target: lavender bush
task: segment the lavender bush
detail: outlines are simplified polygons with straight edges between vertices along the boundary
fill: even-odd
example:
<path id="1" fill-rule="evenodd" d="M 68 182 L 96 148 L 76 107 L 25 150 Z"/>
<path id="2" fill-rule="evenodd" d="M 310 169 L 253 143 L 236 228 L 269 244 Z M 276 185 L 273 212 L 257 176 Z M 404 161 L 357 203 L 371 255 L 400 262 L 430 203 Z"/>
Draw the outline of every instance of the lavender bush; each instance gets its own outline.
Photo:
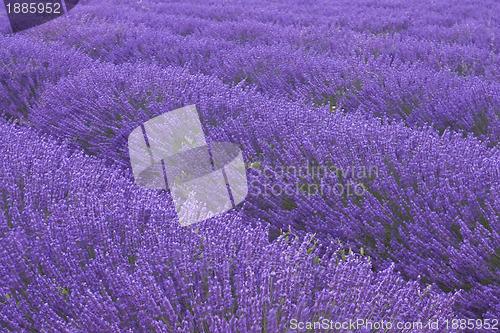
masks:
<path id="1" fill-rule="evenodd" d="M 108 10 L 105 5 L 94 5 L 68 18 L 36 31 L 36 36 L 45 40 L 59 41 L 76 46 L 93 57 L 115 63 L 142 61 L 152 61 L 165 65 L 174 64 L 188 68 L 193 74 L 198 72 L 217 76 L 230 85 L 242 82 L 257 87 L 260 91 L 317 104 L 327 104 L 333 109 L 358 110 L 405 120 L 407 124 L 414 126 L 429 124 L 442 131 L 448 128 L 478 136 L 494 145 L 498 143 L 500 111 L 498 107 L 499 44 L 495 36 L 498 32 L 498 21 L 480 6 L 459 6 L 453 8 L 454 16 L 437 16 L 432 13 L 441 9 L 438 5 L 430 4 L 412 9 L 413 17 L 408 15 L 408 7 L 379 3 L 369 17 L 365 10 L 357 10 L 346 3 L 332 10 L 326 10 L 316 4 L 309 6 L 279 5 L 263 1 L 258 4 L 273 12 L 285 6 L 289 14 L 276 23 L 276 18 L 262 17 L 262 13 L 242 4 L 234 4 L 206 13 L 206 6 L 189 3 L 179 4 L 115 4 L 120 10 Z M 244 17 L 234 12 L 232 20 L 224 16 L 224 12 L 237 10 L 247 13 Z M 500 10 L 495 3 L 487 3 L 492 7 Z M 371 2 L 360 2 L 365 6 L 371 6 Z M 345 20 L 350 23 L 347 30 Z"/>
<path id="2" fill-rule="evenodd" d="M 500 156 L 498 150 L 492 150 L 476 139 L 465 140 L 452 132 L 440 136 L 429 128 L 423 131 L 409 129 L 399 123 L 383 124 L 361 115 L 346 117 L 322 109 L 316 110 L 295 104 L 271 100 L 254 91 L 242 91 L 239 87 L 227 88 L 217 78 L 191 75 L 180 69 L 161 69 L 155 66 L 135 64 L 118 66 L 106 65 L 63 80 L 47 89 L 41 98 L 39 107 L 31 111 L 30 122 L 45 131 L 74 141 L 74 145 L 115 164 L 127 166 L 128 156 L 125 144 L 128 133 L 143 122 L 169 109 L 200 102 L 200 113 L 212 140 L 225 139 L 241 143 L 249 162 L 262 164 L 262 169 L 250 173 L 249 183 L 260 184 L 250 189 L 249 207 L 245 211 L 249 219 L 263 219 L 273 225 L 275 230 L 291 225 L 299 230 L 316 232 L 325 237 L 335 235 L 356 248 L 364 247 L 376 259 L 375 266 L 381 269 L 395 262 L 398 269 L 407 277 L 414 279 L 420 276 L 427 282 L 436 282 L 443 290 L 465 289 L 469 292 L 458 308 L 469 315 L 487 312 L 493 304 L 498 304 L 498 267 L 495 263 L 500 245 L 498 217 L 499 211 L 498 193 Z M 377 167 L 378 173 L 374 179 L 362 179 L 367 192 L 361 196 L 336 195 L 332 193 L 315 194 L 296 192 L 291 196 L 273 191 L 273 187 L 285 188 L 289 184 L 307 184 L 332 183 L 332 179 L 315 175 L 283 177 L 272 170 L 294 166 L 300 167 L 307 163 L 328 164 L 344 169 Z M 264 114 L 272 114 L 276 117 L 271 128 Z M 462 159 L 465 151 L 468 158 Z"/>
<path id="3" fill-rule="evenodd" d="M 367 259 L 353 254 L 346 256 L 335 251 L 339 246 L 332 242 L 321 251 L 312 237 L 301 241 L 289 234 L 270 244 L 263 227 L 249 227 L 239 215 L 227 215 L 186 230 L 175 223 L 173 206 L 164 193 L 151 194 L 129 181 L 120 169 L 104 166 L 103 162 L 77 152 L 72 154 L 65 146 L 45 137 L 37 137 L 32 130 L 0 122 L 0 133 L 4 139 L 1 145 L 3 175 L 0 185 L 3 198 L 1 220 L 1 288 L 0 324 L 4 329 L 15 331 L 43 331 L 47 330 L 105 332 L 111 331 L 202 332 L 267 332 L 288 331 L 290 320 L 311 321 L 326 318 L 336 321 L 344 321 L 352 318 L 393 321 L 421 321 L 454 319 L 451 307 L 456 296 L 445 295 L 430 288 L 422 290 L 416 282 L 404 282 L 393 270 L 393 266 L 377 274 L 373 273 Z"/>
<path id="4" fill-rule="evenodd" d="M 6 330 L 108 331 L 285 332 L 293 318 L 304 321 L 374 317 L 409 321 L 442 318 L 498 319 L 500 314 L 500 80 L 500 23 L 498 2 L 404 1 L 295 1 L 200 1 L 165 2 L 112 0 L 104 2 L 85 1 L 62 18 L 13 36 L 0 36 L 0 111 L 32 129 L 2 123 L 3 190 L 3 254 L 1 323 Z M 242 207 L 189 229 L 178 227 L 169 194 L 145 191 L 133 185 L 126 143 L 130 131 L 156 115 L 190 104 L 196 104 L 208 140 L 240 143 L 248 169 L 249 195 Z M 317 191 L 325 183 L 328 189 L 353 183 L 363 188 L 363 195 Z M 326 173 L 295 174 L 290 171 L 308 165 L 326 168 Z M 335 171 L 350 170 L 377 170 L 371 175 Z M 350 247 L 358 255 L 341 255 Z M 291 193 L 275 190 L 296 187 Z"/>
<path id="5" fill-rule="evenodd" d="M 14 37 L 0 35 L 0 85 L 0 110 L 10 116 L 25 118 L 28 116 L 28 109 L 34 102 L 44 83 L 50 82 L 55 83 L 61 77 L 74 74 L 85 68 L 92 67 L 93 61 L 86 56 L 69 47 L 59 43 L 48 45 L 42 42 L 25 37 L 18 36 Z"/>

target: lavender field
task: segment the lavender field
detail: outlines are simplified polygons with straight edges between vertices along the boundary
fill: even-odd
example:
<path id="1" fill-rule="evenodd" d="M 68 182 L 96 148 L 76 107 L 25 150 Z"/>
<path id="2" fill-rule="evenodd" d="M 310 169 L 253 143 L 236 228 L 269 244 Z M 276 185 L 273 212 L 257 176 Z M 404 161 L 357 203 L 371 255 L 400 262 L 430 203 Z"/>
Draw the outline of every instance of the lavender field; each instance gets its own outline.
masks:
<path id="1" fill-rule="evenodd" d="M 493 332 L 500 328 L 500 2 L 493 0 L 456 1 L 446 0 L 177 0 L 84 0 L 59 19 L 13 34 L 2 1 L 0 5 L 0 325 L 2 332 Z M 127 143 L 128 134 L 150 118 L 195 103 L 208 142 L 223 141 L 240 145 L 245 163 L 249 190 L 244 202 L 226 213 L 187 227 L 180 226 L 170 191 L 142 189 L 134 182 Z M 358 322 L 356 328 L 339 324 Z"/>

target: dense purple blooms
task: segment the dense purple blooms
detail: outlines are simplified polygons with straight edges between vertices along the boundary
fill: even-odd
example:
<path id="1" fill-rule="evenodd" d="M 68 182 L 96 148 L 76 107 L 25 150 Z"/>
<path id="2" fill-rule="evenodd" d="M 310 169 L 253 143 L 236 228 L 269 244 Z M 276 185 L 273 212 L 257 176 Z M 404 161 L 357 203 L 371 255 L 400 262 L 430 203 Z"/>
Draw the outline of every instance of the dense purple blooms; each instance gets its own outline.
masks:
<path id="1" fill-rule="evenodd" d="M 151 1 L 110 0 L 105 2 L 85 1 L 65 16 L 18 35 L 0 37 L 0 112 L 33 127 L 29 129 L 0 123 L 1 143 L 3 212 L 0 216 L 1 286 L 0 324 L 11 330 L 106 331 L 285 332 L 292 318 L 307 321 L 364 316 L 410 320 L 448 317 L 498 319 L 500 315 L 500 31 L 499 2 L 487 0 L 475 2 L 381 0 L 337 1 Z M 171 198 L 165 192 L 145 191 L 133 184 L 127 148 L 128 133 L 150 118 L 189 104 L 196 104 L 208 141 L 227 141 L 240 144 L 248 167 L 249 196 L 241 207 L 192 228 L 182 229 L 176 222 Z M 352 184 L 363 190 L 362 195 L 332 192 Z M 343 261 L 339 247 L 369 256 L 370 263 L 354 254 Z M 323 168 L 324 174 L 308 171 L 301 175 L 292 172 L 307 165 Z M 421 291 L 433 283 L 440 291 Z M 65 141 L 57 144 L 40 133 Z M 342 247 L 331 240 L 340 239 Z"/>
<path id="2" fill-rule="evenodd" d="M 62 76 L 74 74 L 84 68 L 91 67 L 93 62 L 90 58 L 65 45 L 58 43 L 47 44 L 24 36 L 13 37 L 0 35 L 0 110 L 10 116 L 21 117 L 27 117 L 28 110 L 40 92 L 44 83 L 50 82 L 54 83 Z"/>
<path id="3" fill-rule="evenodd" d="M 357 114 L 346 116 L 323 109 L 315 110 L 298 104 L 269 99 L 254 91 L 242 91 L 239 87 L 227 88 L 216 78 L 188 74 L 185 70 L 140 64 L 100 66 L 48 87 L 40 99 L 40 105 L 30 113 L 30 122 L 43 130 L 74 141 L 77 147 L 119 165 L 129 166 L 125 141 L 129 132 L 147 119 L 183 105 L 197 103 L 209 138 L 216 141 L 220 132 L 234 142 L 240 143 L 248 161 L 261 163 L 264 170 L 254 168 L 248 176 L 251 187 L 248 202 L 252 205 L 244 211 L 248 218 L 268 221 L 277 229 L 291 225 L 295 228 L 338 237 L 357 248 L 364 247 L 376 260 L 375 267 L 387 267 L 393 260 L 405 276 L 415 279 L 420 275 L 425 282 L 437 282 L 444 290 L 473 288 L 461 307 L 465 312 L 485 313 L 491 306 L 485 300 L 498 305 L 498 266 L 494 263 L 500 244 L 498 215 L 500 211 L 499 181 L 500 151 L 491 149 L 476 139 L 465 140 L 450 131 L 439 137 L 432 129 L 414 130 L 395 122 L 388 124 Z M 310 175 L 303 179 L 295 175 L 267 177 L 280 167 L 303 167 L 306 163 L 335 166 L 345 170 L 351 167 L 378 169 L 373 179 L 361 179 L 367 191 L 363 196 L 339 196 L 330 192 L 320 196 L 298 191 L 291 196 L 272 190 L 277 187 L 284 188 L 289 184 L 336 184 L 336 180 Z"/>
<path id="4" fill-rule="evenodd" d="M 323 5 L 295 6 L 261 1 L 252 5 L 241 3 L 225 3 L 208 10 L 205 4 L 179 3 L 158 4 L 154 3 L 126 4 L 118 3 L 113 11 L 107 3 L 82 8 L 72 16 L 37 30 L 33 35 L 44 40 L 59 41 L 75 46 L 92 57 L 115 63 L 149 61 L 165 65 L 183 66 L 193 72 L 216 76 L 230 84 L 241 82 L 254 86 L 263 92 L 351 111 L 357 110 L 402 119 L 409 125 L 422 126 L 428 123 L 439 129 L 464 130 L 493 144 L 499 143 L 500 128 L 499 91 L 500 45 L 497 36 L 499 32 L 498 19 L 483 8 L 499 11 L 498 4 L 485 1 L 482 6 L 458 5 L 444 15 L 439 4 L 409 7 L 400 3 L 362 1 L 360 10 L 346 2 L 325 10 Z M 272 12 L 287 7 L 282 19 L 262 15 L 265 8 Z"/>
<path id="5" fill-rule="evenodd" d="M 105 166 L 101 160 L 74 152 L 46 137 L 38 137 L 29 129 L 16 127 L 2 122 L 0 126 L 3 176 L 0 185 L 3 199 L 0 229 L 0 273 L 1 287 L 0 323 L 3 328 L 16 331 L 27 330 L 87 331 L 96 332 L 155 330 L 159 332 L 196 331 L 226 332 L 287 331 L 291 319 L 310 321 L 326 318 L 336 321 L 359 319 L 402 321 L 422 321 L 454 318 L 451 308 L 454 298 L 428 288 L 422 290 L 416 282 L 404 282 L 393 270 L 393 266 L 377 274 L 373 273 L 366 259 L 353 254 L 346 257 L 334 251 L 339 246 L 333 242 L 321 252 L 312 237 L 300 241 L 289 234 L 270 244 L 263 227 L 249 227 L 238 214 L 226 215 L 190 228 L 182 228 L 174 220 L 175 212 L 165 192 L 151 193 L 138 187 L 125 177 L 120 169 Z"/>

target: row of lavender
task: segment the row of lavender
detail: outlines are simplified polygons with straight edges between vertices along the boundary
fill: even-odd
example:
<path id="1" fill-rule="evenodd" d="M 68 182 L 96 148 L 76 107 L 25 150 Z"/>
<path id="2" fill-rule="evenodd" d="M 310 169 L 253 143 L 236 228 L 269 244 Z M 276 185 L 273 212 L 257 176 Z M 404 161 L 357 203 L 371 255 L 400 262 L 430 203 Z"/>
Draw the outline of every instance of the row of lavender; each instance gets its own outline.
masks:
<path id="1" fill-rule="evenodd" d="M 363 247 L 375 260 L 375 268 L 382 269 L 395 262 L 396 268 L 406 276 L 416 280 L 420 275 L 425 282 L 437 282 L 443 290 L 465 289 L 469 291 L 458 307 L 466 314 L 498 313 L 499 299 L 498 257 L 500 253 L 499 221 L 500 205 L 500 152 L 475 139 L 464 139 L 451 131 L 439 137 L 432 129 L 420 130 L 409 129 L 401 123 L 377 120 L 360 114 L 345 115 L 329 113 L 327 108 L 313 108 L 300 104 L 266 97 L 255 91 L 244 91 L 237 87 L 229 88 L 216 78 L 189 74 L 186 70 L 177 68 L 161 68 L 152 64 L 135 64 L 120 65 L 104 64 L 48 86 L 35 108 L 30 110 L 29 123 L 44 131 L 71 140 L 73 145 L 118 165 L 128 166 L 126 139 L 131 130 L 152 117 L 187 104 L 197 104 L 209 140 L 241 143 L 247 160 L 252 166 L 249 180 L 251 185 L 248 203 L 243 212 L 248 219 L 267 221 L 277 229 L 291 225 L 295 229 L 320 233 L 323 238 L 333 234 L 357 249 Z M 306 184 L 346 184 L 351 181 L 365 188 L 363 195 L 350 195 L 333 191 L 316 193 L 285 189 Z M 356 169 L 356 174 L 337 178 L 306 172 L 301 175 L 278 171 L 292 166 L 303 167 L 307 164 L 333 166 L 341 170 Z M 372 177 L 356 175 L 364 168 L 378 170 Z"/>
<path id="2" fill-rule="evenodd" d="M 261 227 L 250 227 L 238 214 L 228 214 L 188 229 L 180 227 L 174 220 L 175 210 L 164 193 L 151 193 L 140 188 L 124 176 L 123 171 L 114 167 L 106 167 L 103 161 L 69 150 L 65 145 L 37 135 L 33 130 L 7 123 L 3 119 L 0 123 L 0 142 L 1 166 L 4 173 L 0 179 L 1 202 L 0 229 L 0 327 L 7 331 L 111 332 L 286 332 L 297 322 L 317 322 L 326 319 L 329 326 L 358 319 L 359 331 L 368 332 L 368 326 L 362 329 L 360 322 L 429 323 L 459 327 L 451 307 L 457 295 L 449 296 L 430 288 L 421 289 L 416 282 L 404 282 L 393 270 L 393 266 L 377 274 L 373 273 L 367 260 L 359 256 L 334 253 L 339 245 L 332 243 L 320 252 L 312 237 L 302 241 L 288 235 L 272 243 L 268 242 L 266 230 Z M 395 327 L 386 332 L 403 332 Z"/>
<path id="3" fill-rule="evenodd" d="M 337 236 L 359 251 L 362 247 L 374 260 L 375 267 L 380 270 L 394 263 L 404 276 L 438 284 L 443 290 L 462 289 L 468 291 L 456 306 L 465 315 L 493 318 L 500 313 L 498 279 L 500 248 L 499 229 L 499 152 L 473 139 L 464 140 L 449 133 L 439 137 L 430 128 L 412 130 L 387 118 L 382 123 L 353 113 L 347 116 L 333 111 L 344 108 L 397 118 L 404 114 L 405 124 L 423 124 L 427 121 L 438 128 L 466 129 L 491 144 L 496 143 L 498 132 L 498 65 L 498 44 L 487 34 L 498 30 L 494 17 L 487 33 L 478 33 L 484 21 L 478 8 L 458 7 L 459 17 L 472 16 L 469 40 L 455 35 L 463 26 L 440 14 L 426 16 L 429 27 L 427 35 L 408 22 L 398 33 L 385 29 L 389 36 L 373 36 L 372 32 L 380 33 L 376 19 L 365 32 L 355 12 L 347 22 L 327 27 L 326 22 L 335 20 L 316 11 L 314 6 L 296 7 L 288 17 L 276 14 L 278 3 L 265 10 L 226 4 L 221 7 L 179 3 L 167 6 L 125 3 L 119 10 L 107 10 L 101 6 L 84 6 L 72 17 L 62 18 L 24 36 L 0 39 L 5 48 L 1 50 L 2 109 L 46 131 L 72 140 L 76 146 L 119 165 L 127 167 L 126 137 L 131 129 L 153 116 L 187 104 L 196 103 L 200 108 L 204 125 L 211 139 L 242 143 L 248 162 L 256 162 L 250 176 L 252 187 L 248 203 L 241 212 L 247 221 L 269 221 L 276 229 L 290 224 L 296 229 Z M 377 167 L 376 178 L 361 179 L 368 192 L 361 196 L 316 195 L 297 191 L 290 194 L 275 192 L 292 184 L 317 184 L 331 180 L 322 175 L 300 177 L 272 172 L 282 166 L 303 166 L 307 161 L 347 168 Z M 308 101 L 308 96 L 318 104 L 328 101 L 328 106 L 316 108 L 299 103 Z M 101 64 L 91 58 L 113 63 L 134 62 L 134 66 Z M 464 77 L 460 78 L 453 71 L 461 63 L 470 70 L 459 70 Z M 426 108 L 415 112 L 411 104 L 426 104 Z M 429 30 L 435 24 L 448 25 L 452 31 L 441 28 Z M 295 102 L 287 103 L 276 95 L 291 97 Z M 173 64 L 186 69 L 161 68 Z M 240 84 L 230 89 L 223 83 Z M 82 52 L 77 52 L 69 46 L 78 46 Z M 189 75 L 198 71 L 209 75 Z M 237 18 L 250 17 L 245 23 Z"/>
<path id="4" fill-rule="evenodd" d="M 318 104 L 328 104 L 332 110 L 360 110 L 376 115 L 386 115 L 417 125 L 428 123 L 441 130 L 449 127 L 455 130 L 464 130 L 495 144 L 500 132 L 498 66 L 500 60 L 494 36 L 496 32 L 495 27 L 484 27 L 476 20 L 472 20 L 477 26 L 472 32 L 484 28 L 490 32 L 481 34 L 468 32 L 470 43 L 456 41 L 461 25 L 457 23 L 455 32 L 437 41 L 410 34 L 394 33 L 380 36 L 322 25 L 314 26 L 278 26 L 250 20 L 223 22 L 189 17 L 161 15 L 166 9 L 154 13 L 166 23 L 149 26 L 137 25 L 139 21 L 154 22 L 152 13 L 130 10 L 111 10 L 101 6 L 82 10 L 69 17 L 47 25 L 32 32 L 35 37 L 48 41 L 56 40 L 78 47 L 91 56 L 116 63 L 145 60 L 188 67 L 191 71 L 214 75 L 229 83 L 246 82 L 267 93 L 289 96 Z M 193 15 L 193 8 L 186 4 L 183 11 Z M 430 30 L 429 35 L 434 36 L 437 32 Z M 431 21 L 429 25 L 443 23 Z"/>
<path id="5" fill-rule="evenodd" d="M 448 127 L 478 136 L 494 145 L 499 141 L 500 125 L 499 43 L 495 37 L 500 32 L 498 19 L 490 13 L 500 10 L 498 3 L 485 2 L 476 6 L 459 3 L 442 13 L 442 4 L 411 5 L 367 2 L 360 9 L 344 3 L 319 13 L 319 6 L 302 6 L 267 3 L 248 5 L 240 4 L 209 6 L 187 2 L 174 4 L 132 3 L 94 4 L 55 24 L 50 24 L 32 33 L 34 37 L 47 41 L 60 41 L 77 47 L 92 57 L 115 63 L 139 61 L 152 61 L 166 65 L 176 64 L 197 72 L 217 76 L 227 83 L 234 84 L 242 81 L 268 94 L 285 96 L 316 104 L 328 104 L 334 110 L 358 110 L 405 120 L 406 124 L 419 125 L 429 123 L 441 131 Z M 288 14 L 273 15 L 279 9 Z"/>

